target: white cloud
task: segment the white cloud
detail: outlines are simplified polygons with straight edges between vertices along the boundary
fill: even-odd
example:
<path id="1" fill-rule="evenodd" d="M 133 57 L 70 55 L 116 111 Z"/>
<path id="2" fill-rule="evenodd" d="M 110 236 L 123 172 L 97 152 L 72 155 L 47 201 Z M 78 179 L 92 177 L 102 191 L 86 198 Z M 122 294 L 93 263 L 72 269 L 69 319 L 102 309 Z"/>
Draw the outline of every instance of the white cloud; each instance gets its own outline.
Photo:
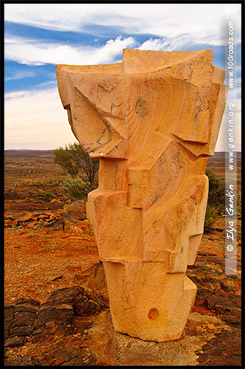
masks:
<path id="1" fill-rule="evenodd" d="M 5 134 L 5 149 L 15 148 L 16 149 L 24 148 L 28 149 L 52 149 L 67 144 L 76 140 L 70 128 L 68 121 L 66 112 L 63 108 L 58 93 L 57 88 L 53 89 L 47 89 L 39 91 L 19 91 L 5 94 L 5 124 L 4 128 Z"/>
<path id="2" fill-rule="evenodd" d="M 120 27 L 122 31 L 129 33 L 135 33 L 139 34 L 146 33 L 155 35 L 161 37 L 167 37 L 172 38 L 182 34 L 199 35 L 201 43 L 203 38 L 208 39 L 212 42 L 223 38 L 225 23 L 229 20 L 234 20 L 239 40 L 241 27 L 240 21 L 241 15 L 241 4 L 224 4 L 219 4 L 5 4 L 5 20 L 37 27 L 61 31 L 68 31 L 85 32 L 88 25 L 90 26 L 90 33 L 96 33 L 93 29 L 93 25 Z"/>
<path id="3" fill-rule="evenodd" d="M 5 57 L 10 60 L 30 65 L 57 64 L 75 64 L 79 65 L 111 63 L 121 52 L 123 48 L 133 47 L 143 49 L 176 51 L 180 50 L 186 45 L 194 44 L 216 46 L 224 43 L 224 33 L 227 29 L 228 20 L 233 20 L 235 24 L 236 40 L 240 42 L 241 24 L 241 4 L 235 4 L 74 4 L 18 4 L 4 4 L 5 21 L 13 22 L 52 30 L 97 33 L 95 26 L 116 27 L 116 31 L 124 32 L 133 36 L 128 38 L 116 37 L 100 47 L 82 46 L 63 44 L 5 35 Z M 5 140 L 6 148 L 53 148 L 70 142 L 74 142 L 75 138 L 70 129 L 65 112 L 62 107 L 56 87 L 39 91 L 22 91 L 6 94 L 5 105 Z M 152 34 L 151 38 L 139 46 L 133 38 L 134 34 Z M 217 145 L 216 150 L 223 150 L 224 146 L 223 132 L 225 123 L 223 119 L 221 131 Z M 241 114 L 239 110 L 236 114 L 238 125 L 238 136 L 241 129 Z M 228 93 L 230 97 L 236 98 L 236 91 Z M 16 74 L 16 78 L 22 78 L 20 74 Z M 9 75 L 7 79 L 14 77 Z"/>
<path id="4" fill-rule="evenodd" d="M 5 35 L 5 58 L 10 60 L 29 65 L 41 65 L 46 63 L 57 64 L 101 64 L 110 62 L 121 52 L 123 48 L 131 47 L 135 45 L 135 40 L 131 37 L 126 38 L 118 37 L 114 40 L 107 41 L 106 44 L 100 47 L 82 46 L 73 46 L 65 44 L 53 43 L 46 43 L 36 40 L 27 39 L 20 37 L 14 37 L 10 35 Z"/>
<path id="5" fill-rule="evenodd" d="M 153 50 L 172 51 L 176 51 L 181 50 L 184 48 L 197 45 L 199 48 L 203 44 L 207 44 L 211 47 L 223 45 L 225 44 L 225 40 L 214 35 L 211 39 L 209 35 L 205 36 L 198 33 L 193 34 L 182 34 L 175 37 L 169 38 L 171 37 L 163 38 L 151 38 L 143 43 L 138 49 L 145 50 Z"/>

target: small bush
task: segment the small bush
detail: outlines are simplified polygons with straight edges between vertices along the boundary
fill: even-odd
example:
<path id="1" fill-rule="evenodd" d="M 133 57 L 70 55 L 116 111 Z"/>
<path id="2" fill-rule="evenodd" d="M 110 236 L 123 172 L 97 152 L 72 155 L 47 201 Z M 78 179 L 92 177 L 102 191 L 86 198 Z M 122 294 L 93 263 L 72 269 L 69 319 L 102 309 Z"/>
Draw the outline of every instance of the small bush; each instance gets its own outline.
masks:
<path id="1" fill-rule="evenodd" d="M 225 181 L 218 177 L 213 170 L 209 169 L 206 169 L 206 175 L 208 176 L 209 180 L 209 188 L 208 201 L 205 218 L 204 230 L 208 232 L 212 227 L 212 226 L 219 217 L 221 217 L 224 212 L 225 202 Z"/>
<path id="2" fill-rule="evenodd" d="M 62 183 L 61 187 L 64 192 L 68 195 L 73 198 L 80 199 L 85 198 L 87 195 L 92 189 L 92 187 L 90 183 L 89 182 L 85 182 L 78 178 L 75 178 L 71 179 L 65 179 Z"/>
<path id="3" fill-rule="evenodd" d="M 47 202 L 52 200 L 54 198 L 54 194 L 51 192 L 46 192 L 38 191 L 37 198 L 38 198 L 44 201 L 48 201 Z"/>
<path id="4" fill-rule="evenodd" d="M 210 206 L 208 203 L 206 210 L 205 221 L 204 225 L 205 231 L 209 231 L 211 227 L 219 217 L 220 216 L 218 211 L 214 206 Z"/>
<path id="5" fill-rule="evenodd" d="M 218 177 L 213 170 L 209 169 L 206 169 L 206 173 L 204 173 L 208 176 L 209 180 L 209 187 L 208 204 L 212 206 L 217 206 L 220 208 L 225 206 L 225 181 Z"/>

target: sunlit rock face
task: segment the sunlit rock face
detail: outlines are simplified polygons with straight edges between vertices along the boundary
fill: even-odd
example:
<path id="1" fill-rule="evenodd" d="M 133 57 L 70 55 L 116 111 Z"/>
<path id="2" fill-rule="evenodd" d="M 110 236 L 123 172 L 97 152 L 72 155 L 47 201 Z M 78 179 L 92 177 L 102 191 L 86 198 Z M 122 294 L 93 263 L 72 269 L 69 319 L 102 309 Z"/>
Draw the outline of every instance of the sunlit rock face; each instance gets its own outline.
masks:
<path id="1" fill-rule="evenodd" d="M 87 215 L 93 227 L 100 257 L 103 262 L 107 281 L 112 319 L 115 330 L 144 340 L 165 341 L 178 339 L 181 335 L 196 296 L 196 286 L 186 275 L 187 266 L 194 263 L 202 235 L 208 194 L 208 178 L 204 175 L 208 156 L 213 155 L 225 106 L 227 88 L 223 84 L 225 75 L 224 71 L 212 65 L 212 50 L 172 52 L 123 49 L 122 63 L 102 65 L 79 66 L 57 65 L 57 77 L 59 93 L 74 135 L 89 155 L 100 159 L 99 188 L 89 193 L 87 207 Z"/>

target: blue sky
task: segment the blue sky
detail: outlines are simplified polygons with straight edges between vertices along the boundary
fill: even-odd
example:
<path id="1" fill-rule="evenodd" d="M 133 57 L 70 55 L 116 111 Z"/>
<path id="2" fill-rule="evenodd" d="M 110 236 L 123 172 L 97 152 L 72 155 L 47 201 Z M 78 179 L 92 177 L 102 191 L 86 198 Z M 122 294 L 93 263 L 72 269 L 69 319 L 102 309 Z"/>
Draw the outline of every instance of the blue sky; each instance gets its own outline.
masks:
<path id="1" fill-rule="evenodd" d="M 228 100 L 235 102 L 236 109 L 235 118 L 237 127 L 236 134 L 236 150 L 240 152 L 241 115 L 241 4 L 235 4 L 56 4 L 16 4 L 4 4 L 5 27 L 4 32 L 5 46 L 4 50 L 5 60 L 4 74 L 5 88 L 5 149 L 53 149 L 75 141 L 58 94 L 55 71 L 56 64 L 68 64 L 79 65 L 112 63 L 121 61 L 123 47 L 146 50 L 178 51 L 191 50 L 212 49 L 214 53 L 213 65 L 226 69 L 225 46 L 227 42 L 228 22 L 233 19 L 236 33 L 236 86 L 229 91 Z M 216 151 L 225 151 L 225 115 L 222 124 Z"/>

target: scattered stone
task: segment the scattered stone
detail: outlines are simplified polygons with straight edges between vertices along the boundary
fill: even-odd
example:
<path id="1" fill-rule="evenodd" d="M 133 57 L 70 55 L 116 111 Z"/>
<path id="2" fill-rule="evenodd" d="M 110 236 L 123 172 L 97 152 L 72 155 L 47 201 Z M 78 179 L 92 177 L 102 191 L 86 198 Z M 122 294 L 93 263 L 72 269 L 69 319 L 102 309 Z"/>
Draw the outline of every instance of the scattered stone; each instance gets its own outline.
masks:
<path id="1" fill-rule="evenodd" d="M 7 339 L 4 344 L 5 347 L 16 347 L 23 346 L 26 341 L 27 340 L 23 337 L 14 336 L 14 337 Z"/>
<path id="2" fill-rule="evenodd" d="M 36 313 L 35 313 L 28 311 L 20 311 L 14 313 L 14 316 L 10 332 L 15 327 L 28 326 L 32 326 L 34 323 L 36 319 Z"/>
<path id="3" fill-rule="evenodd" d="M 10 338 L 16 336 L 30 336 L 32 334 L 33 330 L 33 326 L 29 326 L 23 325 L 24 326 L 19 326 L 11 327 L 9 335 Z"/>
<path id="4" fill-rule="evenodd" d="M 38 307 L 40 306 L 40 302 L 36 300 L 32 299 L 27 299 L 22 297 L 18 299 L 17 299 L 15 303 L 15 305 L 26 304 L 35 305 L 33 306 L 38 306 Z"/>
<path id="5" fill-rule="evenodd" d="M 11 228 L 16 225 L 17 225 L 17 221 L 15 220 L 10 220 L 6 219 L 8 220 L 4 220 L 4 227 L 7 227 Z"/>
<path id="6" fill-rule="evenodd" d="M 50 280 L 53 281 L 54 281 L 62 279 L 63 277 L 64 276 L 61 275 L 57 276 Z"/>
<path id="7" fill-rule="evenodd" d="M 224 291 L 230 292 L 234 292 L 235 290 L 235 286 L 234 281 L 233 281 L 230 279 L 226 278 L 220 282 L 221 286 Z"/>
<path id="8" fill-rule="evenodd" d="M 77 287 L 65 288 L 54 291 L 47 300 L 46 304 L 54 304 L 65 303 L 72 304 L 74 308 L 74 313 L 78 315 L 93 315 L 101 311 L 105 306 L 102 296 L 98 293 L 94 291 L 79 286 Z"/>
<path id="9" fill-rule="evenodd" d="M 39 305 L 25 304 L 17 304 L 15 307 L 15 312 L 23 312 L 36 313 L 39 308 Z"/>
<path id="10" fill-rule="evenodd" d="M 20 356 L 20 357 L 13 360 L 8 361 L 6 365 L 5 363 L 5 366 L 14 366 L 12 367 L 21 366 L 42 366 L 42 363 L 33 356 Z"/>
<path id="11" fill-rule="evenodd" d="M 223 228 L 215 227 L 214 230 L 219 232 L 223 232 L 225 230 Z"/>
<path id="12" fill-rule="evenodd" d="M 70 324 L 72 321 L 74 315 L 73 306 L 69 304 L 65 304 L 51 305 L 43 304 L 40 308 L 38 313 L 38 317 L 36 322 L 34 326 L 34 331 L 38 329 L 43 326 L 46 327 L 47 323 L 50 322 L 54 321 L 57 323 L 66 324 Z"/>
<path id="13" fill-rule="evenodd" d="M 211 294 L 207 295 L 207 297 L 205 301 L 206 306 L 211 310 L 215 311 L 215 313 L 219 315 L 222 319 L 223 320 L 232 325 L 240 325 L 241 323 L 241 309 L 238 304 L 235 303 L 235 301 L 224 293 L 216 292 L 215 294 Z"/>
<path id="14" fill-rule="evenodd" d="M 14 312 L 14 305 L 4 306 L 4 330 L 5 340 L 9 334 L 9 330 L 13 320 Z"/>
<path id="15" fill-rule="evenodd" d="M 87 348 L 83 348 L 82 350 L 79 350 L 78 356 L 73 357 L 68 361 L 67 361 L 60 365 L 62 366 L 92 366 L 97 363 L 97 359 L 95 355 L 91 349 Z"/>
<path id="16" fill-rule="evenodd" d="M 30 212 L 19 212 L 21 213 L 16 213 L 14 216 L 14 220 L 17 220 L 19 222 L 25 222 L 31 220 L 33 218 L 33 214 Z"/>
<path id="17" fill-rule="evenodd" d="M 220 334 L 213 338 L 203 346 L 201 352 L 196 354 L 200 355 L 199 356 L 198 361 L 199 365 L 204 366 L 241 366 L 241 330 L 233 328 L 232 330 L 223 330 Z"/>

